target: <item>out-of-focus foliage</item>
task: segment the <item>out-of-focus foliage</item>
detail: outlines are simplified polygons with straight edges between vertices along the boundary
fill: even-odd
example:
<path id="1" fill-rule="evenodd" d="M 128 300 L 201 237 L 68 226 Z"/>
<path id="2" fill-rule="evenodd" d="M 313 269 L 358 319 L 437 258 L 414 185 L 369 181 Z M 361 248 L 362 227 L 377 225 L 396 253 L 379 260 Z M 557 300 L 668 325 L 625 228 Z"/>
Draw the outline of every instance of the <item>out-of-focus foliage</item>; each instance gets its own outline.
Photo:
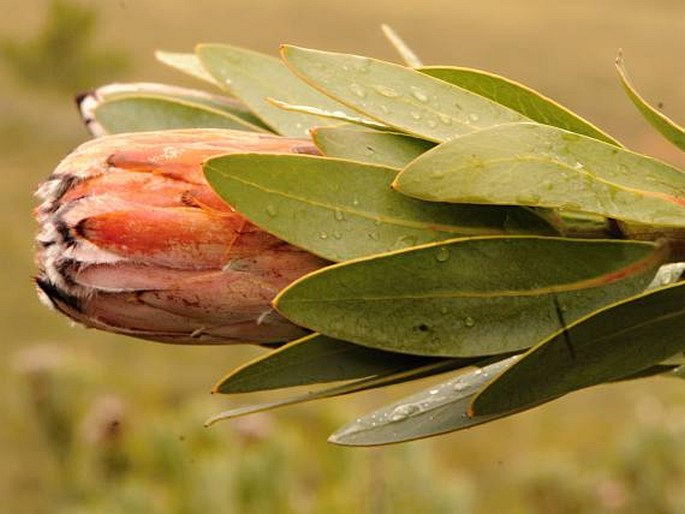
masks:
<path id="1" fill-rule="evenodd" d="M 71 0 L 52 0 L 44 24 L 39 33 L 27 40 L 21 41 L 5 38 L 0 43 L 0 54 L 14 74 L 29 86 L 46 90 L 58 90 L 72 93 L 91 87 L 104 78 L 120 76 L 129 69 L 130 61 L 123 52 L 112 50 L 93 50 L 93 41 L 97 35 L 98 15 L 95 7 L 82 5 Z"/>

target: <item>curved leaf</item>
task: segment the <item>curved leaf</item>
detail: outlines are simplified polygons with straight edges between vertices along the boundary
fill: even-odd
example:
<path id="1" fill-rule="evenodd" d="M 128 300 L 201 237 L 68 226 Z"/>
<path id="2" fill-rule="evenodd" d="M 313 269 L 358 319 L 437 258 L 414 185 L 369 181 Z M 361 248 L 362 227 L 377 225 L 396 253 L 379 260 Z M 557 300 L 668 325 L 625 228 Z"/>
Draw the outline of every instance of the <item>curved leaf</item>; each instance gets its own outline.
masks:
<path id="1" fill-rule="evenodd" d="M 469 369 L 453 378 L 363 416 L 336 431 L 328 440 L 334 444 L 354 446 L 368 446 L 398 443 L 432 436 L 467 428 L 503 417 L 509 414 L 498 414 L 490 416 L 467 416 L 467 410 L 473 398 L 492 377 L 513 365 L 519 357 L 515 356 L 475 369 Z"/>
<path id="2" fill-rule="evenodd" d="M 504 106 L 466 90 L 405 67 L 374 59 L 353 55 L 311 50 L 285 45 L 282 49 L 282 55 L 287 65 L 304 80 L 330 97 L 373 119 L 400 130 L 436 142 L 445 141 L 466 133 L 504 123 L 527 121 L 526 117 Z"/>
<path id="3" fill-rule="evenodd" d="M 313 391 L 258 404 L 251 404 L 231 409 L 215 415 L 205 422 L 205 426 L 210 426 L 220 421 L 248 415 L 273 409 L 320 399 L 329 398 L 397 384 L 454 370 L 464 366 L 463 359 L 442 359 L 435 362 L 404 371 L 371 377 Z"/>
<path id="4" fill-rule="evenodd" d="M 437 435 L 469 428 L 514 414 L 520 411 L 499 412 L 487 415 L 475 415 L 469 412 L 469 408 L 474 398 L 493 378 L 509 369 L 517 363 L 521 356 L 513 356 L 490 364 L 484 364 L 475 369 L 466 369 L 455 377 L 391 404 L 359 418 L 336 431 L 328 440 L 333 443 L 350 446 L 368 446 L 393 444 Z M 656 365 L 632 376 L 623 377 L 619 380 L 629 380 L 657 375 L 672 370 L 672 366 Z M 670 371 L 670 375 L 677 376 L 674 372 Z"/>
<path id="5" fill-rule="evenodd" d="M 275 300 L 276 309 L 295 323 L 326 335 L 380 349 L 422 355 L 463 357 L 499 354 L 530 347 L 565 325 L 605 305 L 640 292 L 648 285 L 669 250 L 652 243 L 515 236 L 493 236 L 469 238 L 434 244 L 331 266 L 303 277 L 282 291 Z"/>
<path id="6" fill-rule="evenodd" d="M 485 208 L 481 206 L 438 204 L 418 201 L 395 192 L 389 187 L 396 173 L 394 169 L 349 161 L 303 155 L 234 154 L 210 159 L 205 164 L 205 176 L 221 197 L 261 228 L 295 245 L 330 260 L 339 261 L 466 235 L 513 233 L 551 233 L 550 227 L 535 214 L 519 208 Z"/>
<path id="7" fill-rule="evenodd" d="M 615 139 L 568 109 L 536 91 L 522 84 L 498 75 L 484 71 L 460 67 L 438 66 L 420 68 L 421 72 L 473 92 L 490 99 L 524 115 L 532 120 L 540 123 L 557 127 L 594 138 L 618 146 L 622 146 Z"/>
<path id="8" fill-rule="evenodd" d="M 421 154 L 435 146 L 434 143 L 402 134 L 367 130 L 358 130 L 330 127 L 312 129 L 311 134 L 314 142 L 324 155 L 329 157 L 346 159 L 400 169 L 404 167 Z"/>
<path id="9" fill-rule="evenodd" d="M 422 155 L 399 174 L 393 186 L 405 194 L 430 201 L 522 205 L 583 211 L 612 218 L 655 225 L 685 227 L 685 173 L 657 160 L 583 136 L 550 126 L 528 123 L 498 126 L 467 135 L 438 146 Z"/>
<path id="10" fill-rule="evenodd" d="M 190 128 L 219 128 L 265 132 L 262 128 L 247 122 L 243 119 L 228 112 L 199 103 L 152 95 L 126 95 L 106 100 L 96 107 L 94 113 L 94 118 L 106 133 L 111 134 L 129 132 Z"/>
<path id="11" fill-rule="evenodd" d="M 525 354 L 521 360 L 500 375 L 475 398 L 471 407 L 473 413 L 480 416 L 516 410 L 539 404 L 576 390 L 637 373 L 659 363 L 680 351 L 685 351 L 685 282 L 652 291 L 605 308 L 578 321 L 560 331 Z"/>
<path id="12" fill-rule="evenodd" d="M 277 132 L 283 135 L 298 137 L 308 135 L 308 130 L 313 127 L 332 124 L 329 120 L 309 115 L 285 111 L 267 102 L 265 98 L 273 98 L 295 104 L 316 106 L 331 111 L 341 110 L 341 105 L 316 91 L 291 74 L 287 68 L 277 59 L 264 54 L 226 45 L 198 45 L 196 52 L 202 64 L 221 86 L 240 98 L 252 111 Z"/>
<path id="13" fill-rule="evenodd" d="M 389 374 L 415 368 L 436 362 L 437 359 L 413 356 L 376 350 L 320 335 L 314 334 L 292 342 L 274 351 L 247 363 L 228 374 L 214 388 L 214 392 L 228 394 L 250 392 L 320 383 L 357 379 Z"/>
<path id="14" fill-rule="evenodd" d="M 616 58 L 616 68 L 623 88 L 630 99 L 646 120 L 668 140 L 682 150 L 685 151 L 685 129 L 676 123 L 657 109 L 644 100 L 644 99 L 633 86 L 628 77 L 621 54 Z"/>

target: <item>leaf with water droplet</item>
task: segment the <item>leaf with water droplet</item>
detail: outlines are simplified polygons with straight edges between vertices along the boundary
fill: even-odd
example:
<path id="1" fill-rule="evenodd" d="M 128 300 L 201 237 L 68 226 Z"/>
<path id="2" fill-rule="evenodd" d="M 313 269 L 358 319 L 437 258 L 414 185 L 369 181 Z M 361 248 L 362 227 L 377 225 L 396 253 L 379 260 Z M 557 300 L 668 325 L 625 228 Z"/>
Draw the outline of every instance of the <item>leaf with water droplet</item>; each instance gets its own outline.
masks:
<path id="1" fill-rule="evenodd" d="M 392 372 L 388 366 L 385 372 L 331 387 L 329 386 L 302 394 L 298 394 L 275 400 L 256 404 L 250 404 L 219 413 L 205 422 L 205 426 L 210 426 L 222 420 L 230 419 L 287 406 L 320 399 L 328 398 L 388 386 L 427 377 L 465 367 L 474 364 L 478 360 L 450 359 L 441 359 L 429 361 L 415 361 L 415 366 L 408 365 Z M 263 369 L 249 370 L 248 375 L 257 370 L 257 374 L 248 378 L 247 388 L 251 388 L 255 385 L 254 379 L 258 380 L 265 369 L 263 363 L 257 365 Z M 280 382 L 294 384 L 298 379 L 287 372 Z M 241 389 L 246 387 L 246 382 L 238 383 L 237 387 Z M 328 379 L 329 375 L 323 373 L 320 377 Z M 322 358 L 326 359 L 326 354 L 324 350 Z M 381 369 L 383 365 L 378 365 L 377 369 Z M 267 383 L 274 384 L 272 380 Z M 274 382 L 279 382 L 277 377 Z M 292 369 L 298 369 L 297 365 Z M 348 374 L 354 375 L 354 371 Z M 267 365 L 266 369 L 271 366 Z M 247 378 L 243 375 L 243 379 Z"/>
<path id="2" fill-rule="evenodd" d="M 459 67 L 432 66 L 419 68 L 421 72 L 478 94 L 506 106 L 539 123 L 551 125 L 620 146 L 616 140 L 576 114 L 542 94 L 524 85 L 504 77 L 484 71 Z"/>
<path id="3" fill-rule="evenodd" d="M 483 368 L 466 368 L 455 377 L 372 412 L 337 430 L 328 440 L 332 443 L 351 446 L 370 446 L 397 443 L 436 435 L 467 428 L 503 417 L 503 415 L 468 417 L 467 410 L 476 393 L 495 375 L 512 366 L 518 357 L 514 356 L 494 363 L 483 363 Z"/>
<path id="4" fill-rule="evenodd" d="M 513 410 L 518 410 L 540 404 L 576 390 L 638 374 L 663 361 L 677 352 L 685 350 L 685 282 L 652 291 L 609 306 L 580 319 L 554 334 L 530 350 L 514 365 L 502 373 L 474 399 L 471 410 L 475 415 L 486 416 Z"/>
<path id="5" fill-rule="evenodd" d="M 546 125 L 522 123 L 503 125 L 460 137 L 428 151 L 407 166 L 398 176 L 393 186 L 399 191 L 417 198 L 437 202 L 514 204 L 581 211 L 626 221 L 669 227 L 685 227 L 685 174 L 675 168 L 654 159 L 584 136 Z"/>
<path id="6" fill-rule="evenodd" d="M 682 150 L 685 151 L 685 129 L 647 102 L 638 92 L 634 87 L 628 77 L 621 54 L 616 58 L 616 66 L 622 86 L 627 95 L 646 120 L 668 140 Z"/>
<path id="7" fill-rule="evenodd" d="M 400 169 L 436 144 L 402 134 L 367 130 L 356 130 L 333 127 L 324 127 L 311 130 L 314 142 L 324 155 L 330 157 L 347 159 Z"/>
<path id="8" fill-rule="evenodd" d="M 331 266 L 308 275 L 288 286 L 275 300 L 276 309 L 296 324 L 324 334 L 378 349 L 423 355 L 462 357 L 506 353 L 529 347 L 558 330 L 559 326 L 577 319 L 605 305 L 640 292 L 648 285 L 668 253 L 668 249 L 653 243 L 572 239 L 528 236 L 493 236 L 469 238 L 427 245 Z"/>
<path id="9" fill-rule="evenodd" d="M 210 159 L 205 165 L 205 176 L 220 196 L 254 223 L 269 232 L 293 244 L 330 260 L 344 260 L 395 250 L 398 238 L 404 237 L 419 244 L 468 235 L 499 234 L 512 230 L 517 233 L 553 233 L 546 222 L 529 211 L 514 207 L 453 206 L 419 201 L 393 191 L 389 186 L 396 174 L 396 169 L 349 161 L 305 155 L 275 154 L 234 154 Z M 277 211 L 277 215 L 271 215 L 264 208 L 270 204 Z M 520 221 L 513 230 L 510 221 L 513 216 Z M 328 237 L 335 232 L 340 232 L 344 237 Z"/>
<path id="10" fill-rule="evenodd" d="M 328 120 L 309 115 L 285 111 L 274 106 L 264 100 L 270 97 L 286 101 L 294 104 L 313 105 L 328 111 L 345 110 L 342 105 L 316 91 L 292 75 L 279 59 L 253 51 L 226 45 L 204 44 L 196 47 L 196 54 L 204 67 L 220 85 L 239 98 L 262 120 L 280 134 L 296 137 L 303 137 L 307 135 L 307 130 L 315 126 L 330 125 Z"/>
<path id="11" fill-rule="evenodd" d="M 282 55 L 287 65 L 301 78 L 330 97 L 367 116 L 389 126 L 419 137 L 437 142 L 448 140 L 462 134 L 503 123 L 526 121 L 526 117 L 498 103 L 446 82 L 402 66 L 361 56 L 311 50 L 285 45 L 282 49 Z M 350 90 L 349 83 L 356 83 L 365 89 L 366 96 L 361 98 Z M 447 109 L 440 106 L 459 104 L 463 110 Z M 477 120 L 470 118 L 466 113 L 476 113 Z"/>

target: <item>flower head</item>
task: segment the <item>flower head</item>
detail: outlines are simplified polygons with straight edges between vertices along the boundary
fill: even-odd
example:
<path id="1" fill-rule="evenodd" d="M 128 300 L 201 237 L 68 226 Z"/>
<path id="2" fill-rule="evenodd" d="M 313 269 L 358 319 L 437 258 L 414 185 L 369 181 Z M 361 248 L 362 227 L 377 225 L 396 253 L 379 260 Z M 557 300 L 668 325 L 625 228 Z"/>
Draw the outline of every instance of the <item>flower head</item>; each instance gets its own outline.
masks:
<path id="1" fill-rule="evenodd" d="M 226 130 L 195 129 L 113 135 L 86 142 L 65 158 L 36 192 L 42 203 L 34 212 L 41 229 L 37 238 L 38 290 L 43 301 L 83 325 L 152 340 L 175 343 L 268 343 L 294 339 L 304 332 L 275 313 L 269 304 L 278 291 L 300 276 L 323 266 L 326 262 L 259 229 L 225 203 L 207 184 L 202 173 L 202 161 L 212 156 L 236 152 L 280 152 L 317 153 L 309 141 L 262 134 Z"/>

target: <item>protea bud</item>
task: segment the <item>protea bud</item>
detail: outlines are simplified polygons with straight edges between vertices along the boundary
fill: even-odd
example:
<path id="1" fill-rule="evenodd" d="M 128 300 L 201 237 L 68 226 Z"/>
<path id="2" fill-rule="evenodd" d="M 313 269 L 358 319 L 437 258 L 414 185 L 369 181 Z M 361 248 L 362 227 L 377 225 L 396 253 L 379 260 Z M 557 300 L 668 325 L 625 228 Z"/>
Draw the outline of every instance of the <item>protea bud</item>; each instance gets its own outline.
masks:
<path id="1" fill-rule="evenodd" d="M 83 325 L 142 338 L 171 343 L 270 343 L 292 339 L 302 334 L 302 329 L 282 319 L 269 304 L 277 292 L 295 279 L 324 265 L 324 261 L 259 229 L 221 200 L 205 182 L 201 165 L 204 158 L 234 152 L 281 152 L 316 153 L 316 149 L 307 141 L 262 134 L 224 130 L 198 129 L 125 134 L 105 137 L 85 143 L 65 158 L 36 194 L 44 201 L 34 214 L 42 228 L 37 238 L 38 289 L 45 302 Z"/>

